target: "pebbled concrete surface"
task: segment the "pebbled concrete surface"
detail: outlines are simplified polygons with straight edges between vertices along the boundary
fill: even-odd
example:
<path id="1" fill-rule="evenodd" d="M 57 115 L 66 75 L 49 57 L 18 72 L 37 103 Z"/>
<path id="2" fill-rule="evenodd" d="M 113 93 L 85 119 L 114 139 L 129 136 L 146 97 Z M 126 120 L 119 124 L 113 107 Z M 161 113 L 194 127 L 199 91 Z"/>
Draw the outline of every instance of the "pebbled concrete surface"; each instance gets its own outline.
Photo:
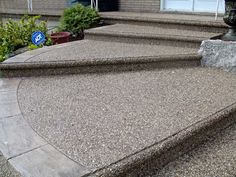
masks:
<path id="1" fill-rule="evenodd" d="M 141 12 L 143 13 L 133 12 L 122 12 L 118 11 L 120 12 L 100 12 L 99 14 L 103 17 L 115 17 L 127 19 L 128 18 L 150 20 L 159 19 L 163 19 L 167 21 L 169 20 L 178 21 L 182 21 L 183 23 L 183 19 L 185 21 L 198 22 L 218 24 L 223 26 L 227 26 L 226 25 L 220 16 L 215 22 L 215 18 L 214 15 L 207 15 L 183 14 L 176 14 L 176 12 L 172 13 L 147 13 Z"/>
<path id="2" fill-rule="evenodd" d="M 161 171 L 151 177 L 207 177 L 236 177 L 236 124 L 235 124 L 221 132 L 214 137 L 213 137 L 206 143 L 191 152 L 186 154 L 175 161 L 170 163 L 161 170 Z"/>
<path id="3" fill-rule="evenodd" d="M 9 163 L 5 158 L 1 152 L 0 153 L 0 176 L 3 177 L 21 177 L 21 176 Z"/>
<path id="4" fill-rule="evenodd" d="M 189 54 L 196 54 L 197 50 L 193 49 L 189 49 L 178 47 L 154 46 L 138 44 L 132 44 L 113 42 L 107 42 L 87 40 L 83 40 L 81 41 L 77 41 L 70 44 L 66 46 L 62 45 L 58 45 L 57 48 L 52 48 L 52 50 L 47 52 L 36 55 L 28 59 L 27 62 L 46 61 L 66 61 L 70 60 L 83 61 L 88 61 L 113 59 L 114 60 L 117 58 L 133 57 L 150 56 L 172 55 Z"/>
<path id="5" fill-rule="evenodd" d="M 18 90 L 18 99 L 21 110 L 24 116 L 33 128 L 48 141 L 74 160 L 90 168 L 99 168 L 110 164 L 121 159 L 146 147 L 162 140 L 186 127 L 191 125 L 211 115 L 221 109 L 235 102 L 236 94 L 236 76 L 219 70 L 203 68 L 187 69 L 157 70 L 149 71 L 116 73 L 94 74 L 49 77 L 27 78 L 23 79 Z"/>
<path id="6" fill-rule="evenodd" d="M 75 162 L 56 150 L 44 140 L 35 132 L 32 129 L 26 121 L 22 116 L 18 105 L 17 94 L 17 90 L 21 79 L 11 78 L 13 79 L 0 79 L 0 177 L 17 177 L 21 175 L 25 177 L 43 177 L 47 176 L 58 177 L 77 177 L 81 176 L 89 172 L 83 166 Z"/>
<path id="7" fill-rule="evenodd" d="M 191 38 L 196 39 L 206 39 L 219 35 L 218 33 L 206 32 L 198 31 L 194 31 L 179 29 L 170 29 L 158 27 L 148 26 L 143 26 L 128 24 L 114 24 L 116 25 L 112 25 L 95 28 L 87 30 L 87 32 L 97 32 L 102 33 L 102 32 L 106 33 L 113 32 L 113 34 L 124 34 L 141 35 L 145 36 L 147 35 L 156 36 L 160 35 L 169 38 L 167 37 L 173 36 L 177 36 L 181 38 L 185 38 L 187 39 L 191 37 Z"/>

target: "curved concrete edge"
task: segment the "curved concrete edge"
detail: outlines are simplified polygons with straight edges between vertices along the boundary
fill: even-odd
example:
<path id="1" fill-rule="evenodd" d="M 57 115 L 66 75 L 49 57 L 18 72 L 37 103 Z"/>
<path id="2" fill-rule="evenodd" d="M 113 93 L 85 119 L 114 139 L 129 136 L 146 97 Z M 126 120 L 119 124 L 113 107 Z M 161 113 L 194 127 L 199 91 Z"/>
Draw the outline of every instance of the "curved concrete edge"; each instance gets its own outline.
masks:
<path id="1" fill-rule="evenodd" d="M 9 58 L 1 63 L 0 64 L 0 65 L 3 64 L 20 63 L 25 62 L 31 59 L 32 58 L 42 54 L 45 53 L 53 51 L 55 49 L 66 47 L 73 45 L 78 41 L 74 41 L 76 42 L 71 42 L 60 44 L 49 46 L 44 46 L 44 47 L 33 50 L 29 50 L 25 52 L 14 56 Z"/>
<path id="2" fill-rule="evenodd" d="M 158 68 L 181 67 L 195 67 L 200 66 L 201 56 L 197 54 L 185 54 L 183 55 L 176 55 L 154 56 L 131 57 L 127 58 L 102 58 L 94 59 L 90 61 L 83 60 L 83 61 L 68 61 L 36 62 L 9 62 L 0 64 L 0 72 L 3 77 L 26 77 L 33 76 L 50 75 L 73 74 L 89 73 L 104 72 L 116 72 L 136 70 L 153 69 Z"/>
<path id="3" fill-rule="evenodd" d="M 155 34 L 157 35 L 145 34 L 125 33 L 121 33 L 109 31 L 97 31 L 92 29 L 90 30 L 85 31 L 85 39 L 91 40 L 110 41 L 120 42 L 129 43 L 137 43 L 153 45 L 158 45 L 175 46 L 179 46 L 187 48 L 199 48 L 200 45 L 202 41 L 206 39 L 207 38 L 197 37 L 186 37 L 174 35 L 172 36 L 167 36 L 161 35 Z"/>
<path id="4" fill-rule="evenodd" d="M 50 176 L 57 177 L 78 177 L 83 175 L 89 172 L 85 167 L 73 161 L 58 151 L 52 146 L 49 144 L 34 131 L 24 119 L 22 114 L 18 105 L 17 96 L 17 90 L 21 80 L 20 78 L 14 78 L 10 79 L 0 79 L 0 128 L 0 150 L 7 161 L 21 175 L 25 177 L 33 177 L 31 176 L 40 177 Z"/>
<path id="5" fill-rule="evenodd" d="M 165 165 L 170 162 L 174 160 L 181 155 L 186 153 L 190 151 L 209 139 L 209 137 L 214 136 L 218 132 L 226 128 L 236 122 L 236 103 L 224 109 L 189 127 L 169 137 L 164 140 L 144 149 L 121 160 L 104 168 L 98 170 L 86 176 L 102 176 L 106 177 L 129 176 L 147 176 L 152 174 L 161 169 Z"/>

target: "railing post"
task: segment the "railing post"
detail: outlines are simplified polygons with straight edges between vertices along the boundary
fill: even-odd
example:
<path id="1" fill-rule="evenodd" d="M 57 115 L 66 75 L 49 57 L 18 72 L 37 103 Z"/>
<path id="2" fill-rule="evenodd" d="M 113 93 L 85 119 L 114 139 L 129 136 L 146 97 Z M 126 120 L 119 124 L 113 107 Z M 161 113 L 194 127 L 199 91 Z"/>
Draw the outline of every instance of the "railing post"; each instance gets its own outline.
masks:
<path id="1" fill-rule="evenodd" d="M 96 0 L 96 9 L 98 12 L 98 0 Z"/>

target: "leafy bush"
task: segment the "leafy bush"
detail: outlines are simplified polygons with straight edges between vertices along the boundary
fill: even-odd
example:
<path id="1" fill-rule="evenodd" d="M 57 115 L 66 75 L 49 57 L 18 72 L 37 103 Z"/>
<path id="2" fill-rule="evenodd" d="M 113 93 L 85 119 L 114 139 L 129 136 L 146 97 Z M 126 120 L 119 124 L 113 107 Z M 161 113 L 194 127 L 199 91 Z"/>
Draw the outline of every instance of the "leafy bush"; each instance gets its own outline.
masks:
<path id="1" fill-rule="evenodd" d="M 66 31 L 71 32 L 73 35 L 77 35 L 81 33 L 85 29 L 87 29 L 96 26 L 100 20 L 100 18 L 96 10 L 89 7 L 86 7 L 80 4 L 77 4 L 64 10 L 63 14 L 60 20 L 60 24 L 59 31 Z"/>
<path id="2" fill-rule="evenodd" d="M 8 56 L 11 53 L 19 48 L 27 46 L 32 44 L 31 41 L 31 36 L 34 31 L 42 31 L 45 35 L 47 31 L 46 21 L 42 21 L 38 23 L 38 21 L 40 18 L 40 16 L 28 17 L 30 16 L 23 16 L 20 21 L 14 21 L 10 19 L 4 24 L 2 22 L 0 25 L 0 37 L 1 35 L 0 42 L 0 61 L 4 61 Z"/>

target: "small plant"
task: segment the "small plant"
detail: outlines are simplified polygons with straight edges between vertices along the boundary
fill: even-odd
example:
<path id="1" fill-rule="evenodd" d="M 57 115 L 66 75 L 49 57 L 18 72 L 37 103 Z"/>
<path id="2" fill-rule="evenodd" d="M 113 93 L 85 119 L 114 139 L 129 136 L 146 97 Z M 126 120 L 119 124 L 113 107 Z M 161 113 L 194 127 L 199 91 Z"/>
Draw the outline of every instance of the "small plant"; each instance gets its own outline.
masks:
<path id="1" fill-rule="evenodd" d="M 95 26 L 99 23 L 100 19 L 100 18 L 96 10 L 89 7 L 84 7 L 84 6 L 80 4 L 77 4 L 73 6 L 64 10 L 63 14 L 60 20 L 59 32 L 60 31 L 67 31 L 71 33 L 76 36 L 80 35 L 84 30 Z"/>
<path id="2" fill-rule="evenodd" d="M 23 16 L 20 21 L 14 21 L 10 18 L 5 24 L 1 23 L 0 24 L 0 37 L 1 35 L 0 42 L 0 61 L 3 61 L 8 58 L 9 54 L 18 49 L 22 47 L 25 47 L 31 45 L 31 36 L 34 31 L 42 31 L 45 35 L 47 31 L 47 26 L 45 21 L 42 21 L 38 23 L 38 21 L 40 18 L 40 16 L 28 17 L 30 16 Z"/>
<path id="3" fill-rule="evenodd" d="M 28 45 L 28 49 L 30 50 L 34 50 L 42 47 L 43 46 L 38 46 L 33 44 L 29 44 L 31 45 Z"/>
<path id="4" fill-rule="evenodd" d="M 47 40 L 45 43 L 46 47 L 47 46 L 53 45 L 53 42 L 51 38 L 49 36 Z"/>

